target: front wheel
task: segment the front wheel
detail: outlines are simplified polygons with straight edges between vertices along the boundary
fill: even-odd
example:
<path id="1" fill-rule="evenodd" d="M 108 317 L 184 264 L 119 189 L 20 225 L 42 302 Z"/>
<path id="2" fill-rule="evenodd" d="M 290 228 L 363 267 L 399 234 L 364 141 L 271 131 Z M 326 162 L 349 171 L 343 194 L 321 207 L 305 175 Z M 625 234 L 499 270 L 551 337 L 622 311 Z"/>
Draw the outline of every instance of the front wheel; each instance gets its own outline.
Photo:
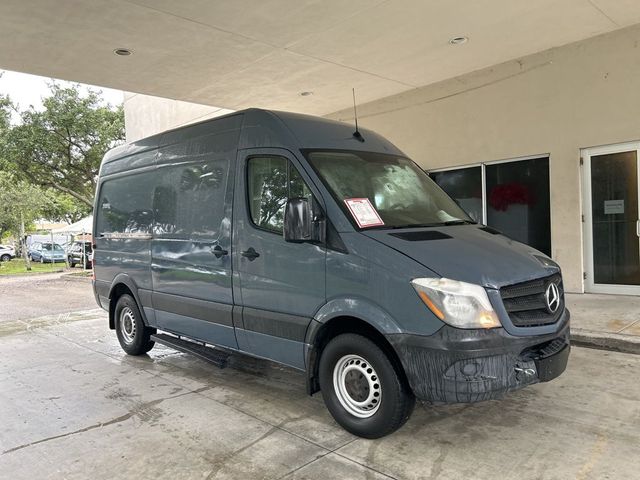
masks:
<path id="1" fill-rule="evenodd" d="M 3 254 L 0 258 L 0 261 L 5 262 L 7 262 L 11 260 L 11 256 L 7 254 Z"/>
<path id="2" fill-rule="evenodd" d="M 154 341 L 150 340 L 150 335 L 155 333 L 155 329 L 145 326 L 139 309 L 134 299 L 129 294 L 123 294 L 118 300 L 115 309 L 115 325 L 117 337 L 122 348 L 127 354 L 136 356 L 146 353 L 152 349 L 155 343 Z"/>
<path id="3" fill-rule="evenodd" d="M 331 340 L 324 349 L 321 355 L 319 369 L 319 380 L 322 393 L 326 406 L 336 421 L 349 432 L 365 438 L 379 438 L 394 432 L 406 422 L 412 413 L 415 403 L 415 399 L 403 375 L 381 348 L 368 338 L 355 334 L 342 334 Z"/>

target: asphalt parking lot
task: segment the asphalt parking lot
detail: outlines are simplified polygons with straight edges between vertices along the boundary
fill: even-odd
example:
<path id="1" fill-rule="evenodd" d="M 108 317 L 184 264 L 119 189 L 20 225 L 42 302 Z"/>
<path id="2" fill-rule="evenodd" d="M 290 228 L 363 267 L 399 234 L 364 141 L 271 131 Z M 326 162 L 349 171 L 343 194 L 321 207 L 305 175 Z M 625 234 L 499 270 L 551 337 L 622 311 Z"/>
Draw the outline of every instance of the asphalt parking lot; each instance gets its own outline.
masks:
<path id="1" fill-rule="evenodd" d="M 578 348 L 573 349 L 568 371 L 556 381 L 523 389 L 503 400 L 471 405 L 439 407 L 419 405 L 410 421 L 399 432 L 378 441 L 355 438 L 336 425 L 324 407 L 321 396 L 307 397 L 301 374 L 268 363 L 237 356 L 222 370 L 184 354 L 157 345 L 147 357 L 127 357 L 121 350 L 103 312 L 90 310 L 0 322 L 0 471 L 3 478 L 19 479 L 48 478 L 82 479 L 147 478 L 295 478 L 556 479 L 598 479 L 637 478 L 640 462 L 637 448 L 640 443 L 640 356 Z"/>
<path id="2" fill-rule="evenodd" d="M 81 310 L 94 309 L 98 307 L 90 287 L 89 280 L 76 278 L 57 273 L 50 273 L 46 274 L 33 274 L 26 276 L 12 276 L 0 277 L 0 322 L 19 320 L 60 313 L 67 313 Z M 77 273 L 82 269 L 75 269 Z"/>

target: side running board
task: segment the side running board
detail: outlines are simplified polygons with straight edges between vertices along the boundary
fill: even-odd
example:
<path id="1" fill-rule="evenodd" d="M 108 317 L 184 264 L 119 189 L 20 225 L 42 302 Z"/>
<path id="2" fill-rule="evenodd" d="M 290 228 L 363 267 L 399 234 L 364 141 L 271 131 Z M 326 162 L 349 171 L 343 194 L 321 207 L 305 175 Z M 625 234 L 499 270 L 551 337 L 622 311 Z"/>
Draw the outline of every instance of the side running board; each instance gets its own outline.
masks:
<path id="1" fill-rule="evenodd" d="M 182 352 L 191 354 L 199 358 L 215 365 L 222 369 L 227 366 L 230 353 L 190 341 L 184 340 L 175 336 L 164 334 L 154 334 L 150 338 L 154 341 Z"/>

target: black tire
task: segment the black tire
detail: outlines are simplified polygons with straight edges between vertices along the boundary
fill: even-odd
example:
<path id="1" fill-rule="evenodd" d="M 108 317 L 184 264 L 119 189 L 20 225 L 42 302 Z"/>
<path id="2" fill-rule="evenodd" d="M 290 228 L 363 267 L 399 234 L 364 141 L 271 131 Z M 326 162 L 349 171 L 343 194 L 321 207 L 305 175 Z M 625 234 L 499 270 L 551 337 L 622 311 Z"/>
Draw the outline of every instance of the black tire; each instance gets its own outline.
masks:
<path id="1" fill-rule="evenodd" d="M 72 261 L 71 257 L 68 257 L 68 262 L 67 262 L 71 268 L 74 268 L 76 264 Z"/>
<path id="2" fill-rule="evenodd" d="M 340 335 L 332 339 L 326 346 L 321 355 L 319 367 L 319 383 L 326 406 L 336 421 L 346 430 L 355 435 L 369 439 L 380 438 L 393 432 L 399 428 L 409 419 L 415 404 L 415 398 L 406 381 L 400 366 L 396 366 L 385 352 L 371 340 L 360 335 L 348 333 Z M 348 411 L 339 398 L 334 386 L 334 369 L 347 356 L 358 356 L 367 362 L 375 375 L 370 378 L 380 383 L 372 385 L 380 390 L 379 405 L 373 414 L 366 418 L 361 418 Z M 364 392 L 370 392 L 371 388 L 365 388 Z"/>
<path id="3" fill-rule="evenodd" d="M 7 262 L 11 260 L 11 256 L 7 254 L 3 254 L 0 258 L 0 261 L 5 262 Z"/>
<path id="4" fill-rule="evenodd" d="M 41 256 L 40 259 L 40 263 L 43 264 L 45 263 L 44 259 L 45 258 Z"/>
<path id="5" fill-rule="evenodd" d="M 117 301 L 114 313 L 115 317 L 115 326 L 117 337 L 122 348 L 127 354 L 135 356 L 144 354 L 151 350 L 156 343 L 150 339 L 150 335 L 156 333 L 156 329 L 145 326 L 139 309 L 133 297 L 127 294 L 123 294 Z M 132 328 L 128 328 L 128 322 L 131 322 Z M 129 339 L 126 332 L 132 335 Z"/>

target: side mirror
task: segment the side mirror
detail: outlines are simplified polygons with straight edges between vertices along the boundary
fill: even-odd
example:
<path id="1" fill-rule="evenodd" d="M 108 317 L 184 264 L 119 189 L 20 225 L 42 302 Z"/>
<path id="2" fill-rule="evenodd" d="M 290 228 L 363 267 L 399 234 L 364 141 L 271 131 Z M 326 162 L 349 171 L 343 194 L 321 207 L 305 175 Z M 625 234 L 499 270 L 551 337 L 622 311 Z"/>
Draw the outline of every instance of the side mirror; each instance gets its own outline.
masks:
<path id="1" fill-rule="evenodd" d="M 288 200 L 285 208 L 284 225 L 284 238 L 286 242 L 300 243 L 304 242 L 317 243 L 324 243 L 325 239 L 325 222 L 323 216 L 315 202 L 310 202 L 308 198 L 293 198 Z"/>

